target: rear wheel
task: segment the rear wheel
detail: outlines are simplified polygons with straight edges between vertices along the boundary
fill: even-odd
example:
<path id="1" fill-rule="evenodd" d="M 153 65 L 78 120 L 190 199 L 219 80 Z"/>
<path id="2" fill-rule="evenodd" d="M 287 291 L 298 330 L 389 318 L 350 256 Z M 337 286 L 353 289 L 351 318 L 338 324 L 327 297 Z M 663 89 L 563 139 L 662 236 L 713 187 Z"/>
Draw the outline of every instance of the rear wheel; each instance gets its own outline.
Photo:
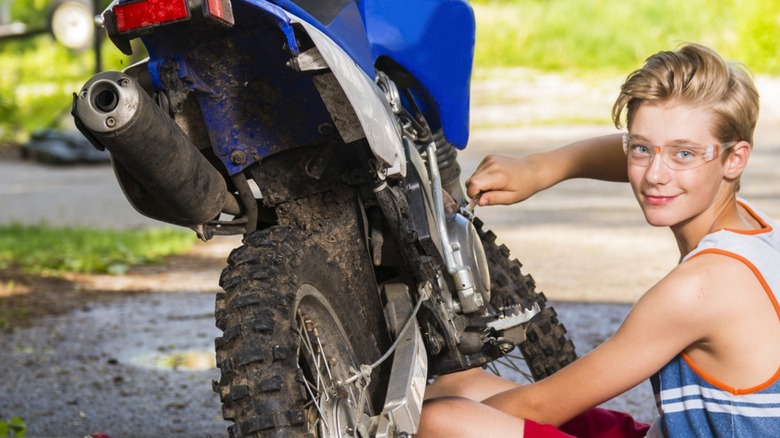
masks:
<path id="1" fill-rule="evenodd" d="M 342 266 L 301 231 L 291 227 L 276 226 L 247 235 L 243 245 L 231 254 L 220 281 L 225 292 L 218 295 L 216 303 L 217 326 L 224 332 L 216 341 L 217 364 L 223 376 L 214 386 L 222 401 L 224 418 L 236 422 L 229 430 L 231 437 L 265 437 L 276 436 L 329 437 L 352 436 L 363 427 L 361 420 L 373 414 L 375 401 L 369 397 L 375 386 L 368 387 L 363 379 L 345 383 L 364 363 L 370 363 L 381 355 L 379 346 L 383 333 L 376 333 L 371 311 L 366 311 L 371 302 L 360 289 L 344 284 L 348 268 L 354 274 L 355 266 Z"/>

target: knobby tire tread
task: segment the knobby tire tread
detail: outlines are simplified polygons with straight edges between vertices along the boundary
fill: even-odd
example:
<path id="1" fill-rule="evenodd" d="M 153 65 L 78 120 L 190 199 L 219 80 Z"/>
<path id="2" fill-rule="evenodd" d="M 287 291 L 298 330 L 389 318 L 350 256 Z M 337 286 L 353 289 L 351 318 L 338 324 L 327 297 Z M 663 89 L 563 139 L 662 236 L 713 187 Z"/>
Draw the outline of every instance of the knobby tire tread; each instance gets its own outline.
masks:
<path id="1" fill-rule="evenodd" d="M 233 250 L 221 275 L 220 284 L 225 291 L 217 294 L 215 309 L 216 325 L 224 333 L 215 340 L 217 366 L 221 371 L 221 379 L 212 385 L 222 401 L 224 418 L 236 423 L 228 428 L 230 437 L 309 437 L 303 407 L 307 399 L 302 372 L 298 365 L 298 338 L 293 308 L 299 286 L 306 281 L 327 289 L 340 287 L 338 274 L 342 269 L 327 259 L 323 250 L 306 238 L 303 232 L 292 227 L 277 226 L 245 236 L 244 245 Z M 351 296 L 343 290 L 331 290 L 334 308 L 350 309 L 341 317 L 347 331 L 356 334 L 362 342 L 351 341 L 357 356 L 366 361 L 378 356 L 378 349 L 365 330 L 360 297 Z"/>
<path id="2" fill-rule="evenodd" d="M 574 345 L 568 336 L 566 329 L 560 321 L 554 308 L 548 305 L 544 294 L 535 290 L 535 282 L 531 276 L 523 274 L 521 270 L 522 264 L 516 259 L 511 259 L 509 249 L 504 245 L 498 245 L 495 233 L 484 229 L 484 224 L 476 217 L 474 223 L 483 245 L 488 260 L 491 280 L 491 305 L 496 308 L 508 306 L 521 306 L 525 309 L 531 309 L 535 302 L 543 310 L 528 323 L 525 341 L 517 345 L 524 358 L 534 380 L 538 381 L 556 372 L 577 358 Z"/>

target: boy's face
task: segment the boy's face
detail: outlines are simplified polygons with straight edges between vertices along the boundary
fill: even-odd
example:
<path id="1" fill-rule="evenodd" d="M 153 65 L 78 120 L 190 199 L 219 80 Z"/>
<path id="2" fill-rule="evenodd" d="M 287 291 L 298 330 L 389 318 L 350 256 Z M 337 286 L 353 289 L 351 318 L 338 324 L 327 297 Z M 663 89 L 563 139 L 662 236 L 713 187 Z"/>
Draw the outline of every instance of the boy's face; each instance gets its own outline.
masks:
<path id="1" fill-rule="evenodd" d="M 713 206 L 716 196 L 722 191 L 724 180 L 723 165 L 721 159 L 713 159 L 698 167 L 686 170 L 671 170 L 660 156 L 656 155 L 646 167 L 628 162 L 628 176 L 633 190 L 647 221 L 654 226 L 668 226 L 673 227 L 694 220 Z M 640 137 L 651 146 L 664 146 L 672 144 L 691 143 L 702 145 L 718 144 L 718 139 L 711 134 L 712 115 L 709 111 L 685 104 L 673 102 L 643 102 L 635 113 L 629 130 L 631 135 Z"/>

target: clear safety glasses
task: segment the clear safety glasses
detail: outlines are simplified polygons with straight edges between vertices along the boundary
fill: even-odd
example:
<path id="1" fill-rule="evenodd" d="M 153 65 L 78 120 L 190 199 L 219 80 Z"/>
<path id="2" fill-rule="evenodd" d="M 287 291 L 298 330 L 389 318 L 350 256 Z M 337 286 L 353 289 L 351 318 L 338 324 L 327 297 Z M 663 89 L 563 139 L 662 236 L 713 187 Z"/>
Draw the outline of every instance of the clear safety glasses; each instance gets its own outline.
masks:
<path id="1" fill-rule="evenodd" d="M 676 170 L 689 170 L 700 166 L 714 159 L 723 151 L 737 144 L 739 142 L 731 142 L 720 144 L 703 145 L 689 142 L 676 143 L 660 146 L 656 146 L 641 138 L 634 137 L 627 133 L 623 137 L 623 147 L 629 163 L 637 166 L 646 167 L 650 165 L 656 155 L 660 155 L 662 160 L 669 169 Z"/>

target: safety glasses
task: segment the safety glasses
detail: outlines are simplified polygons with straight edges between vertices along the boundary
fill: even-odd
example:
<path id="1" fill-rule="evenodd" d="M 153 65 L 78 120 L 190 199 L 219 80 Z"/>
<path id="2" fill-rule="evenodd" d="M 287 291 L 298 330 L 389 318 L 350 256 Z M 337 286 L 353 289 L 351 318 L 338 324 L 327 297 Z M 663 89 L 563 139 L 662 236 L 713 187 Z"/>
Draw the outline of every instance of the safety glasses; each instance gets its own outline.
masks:
<path id="1" fill-rule="evenodd" d="M 652 145 L 645 139 L 632 136 L 626 132 L 623 137 L 623 147 L 629 164 L 646 167 L 651 164 L 655 156 L 659 155 L 668 168 L 676 171 L 689 170 L 701 166 L 717 157 L 721 153 L 739 142 L 704 145 L 688 142 L 673 143 L 661 146 Z"/>

